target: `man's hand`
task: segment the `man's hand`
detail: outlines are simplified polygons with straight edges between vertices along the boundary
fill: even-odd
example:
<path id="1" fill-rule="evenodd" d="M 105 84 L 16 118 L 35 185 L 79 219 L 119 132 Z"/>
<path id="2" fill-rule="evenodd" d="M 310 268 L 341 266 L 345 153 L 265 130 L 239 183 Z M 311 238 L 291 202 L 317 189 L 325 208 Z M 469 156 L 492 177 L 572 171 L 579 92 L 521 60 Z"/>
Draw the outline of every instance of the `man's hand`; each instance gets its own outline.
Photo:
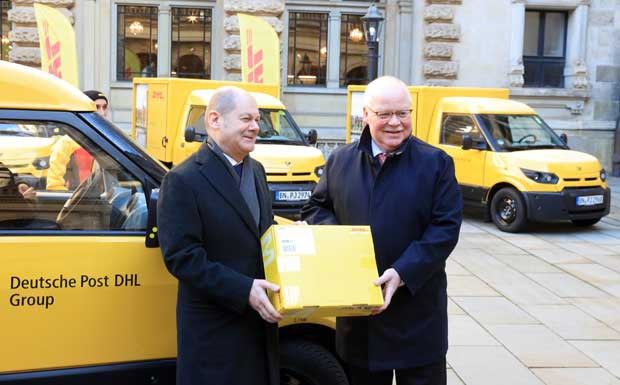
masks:
<path id="1" fill-rule="evenodd" d="M 252 308 L 257 311 L 264 320 L 271 323 L 275 323 L 282 320 L 282 316 L 278 313 L 270 302 L 266 292 L 266 290 L 274 292 L 279 292 L 279 287 L 272 283 L 262 279 L 254 279 L 249 296 L 249 303 Z"/>
<path id="2" fill-rule="evenodd" d="M 386 310 L 390 303 L 393 295 L 396 290 L 401 284 L 401 280 L 400 276 L 397 271 L 393 268 L 388 268 L 375 282 L 376 287 L 383 285 L 382 289 L 384 300 L 384 305 L 379 308 L 375 310 L 370 314 L 377 315 Z"/>
<path id="3" fill-rule="evenodd" d="M 24 183 L 19 183 L 18 186 L 18 190 L 24 199 L 26 199 L 32 200 L 36 199 L 36 189 L 32 187 L 31 187 Z"/>

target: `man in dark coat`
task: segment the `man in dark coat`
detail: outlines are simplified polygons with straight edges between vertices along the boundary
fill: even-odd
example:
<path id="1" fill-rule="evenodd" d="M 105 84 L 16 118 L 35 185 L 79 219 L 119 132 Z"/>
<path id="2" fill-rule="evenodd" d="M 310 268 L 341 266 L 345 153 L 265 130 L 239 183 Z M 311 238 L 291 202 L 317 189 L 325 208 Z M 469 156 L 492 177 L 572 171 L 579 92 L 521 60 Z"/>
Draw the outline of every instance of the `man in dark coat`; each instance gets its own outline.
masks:
<path id="1" fill-rule="evenodd" d="M 198 151 L 169 172 L 162 183 L 158 205 L 158 222 L 160 243 L 166 266 L 179 281 L 177 304 L 177 385 L 229 385 L 246 384 L 279 385 L 277 351 L 277 322 L 282 318 L 267 299 L 266 290 L 278 291 L 278 286 L 265 281 L 261 253 L 260 236 L 273 222 L 270 196 L 262 165 L 247 155 L 253 150 L 258 131 L 259 114 L 256 102 L 247 92 L 235 87 L 222 87 L 211 98 L 206 116 L 209 138 Z"/>
<path id="2" fill-rule="evenodd" d="M 382 77 L 369 84 L 364 95 L 364 119 L 367 124 L 359 141 L 339 148 L 333 152 L 327 163 L 324 174 L 302 212 L 303 219 L 312 224 L 370 225 L 380 278 L 374 284 L 383 286 L 385 305 L 369 317 L 343 317 L 337 319 L 336 349 L 346 364 L 352 385 L 391 385 L 394 369 L 398 385 L 446 384 L 447 324 L 447 303 L 445 261 L 457 243 L 462 216 L 461 194 L 455 178 L 453 161 L 446 153 L 412 137 L 411 98 L 405 84 L 394 77 Z"/>

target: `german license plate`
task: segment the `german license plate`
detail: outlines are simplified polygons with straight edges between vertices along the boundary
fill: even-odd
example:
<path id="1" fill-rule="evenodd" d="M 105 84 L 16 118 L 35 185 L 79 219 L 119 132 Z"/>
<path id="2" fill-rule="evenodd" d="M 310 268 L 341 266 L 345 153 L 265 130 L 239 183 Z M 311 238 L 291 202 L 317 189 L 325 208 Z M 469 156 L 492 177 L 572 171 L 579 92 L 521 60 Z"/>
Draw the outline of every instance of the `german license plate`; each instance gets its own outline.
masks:
<path id="1" fill-rule="evenodd" d="M 275 196 L 277 201 L 301 201 L 308 200 L 311 195 L 311 191 L 276 191 Z"/>
<path id="2" fill-rule="evenodd" d="M 589 206 L 601 204 L 605 201 L 603 195 L 592 195 L 590 196 L 580 196 L 576 197 L 576 205 L 579 206 Z"/>

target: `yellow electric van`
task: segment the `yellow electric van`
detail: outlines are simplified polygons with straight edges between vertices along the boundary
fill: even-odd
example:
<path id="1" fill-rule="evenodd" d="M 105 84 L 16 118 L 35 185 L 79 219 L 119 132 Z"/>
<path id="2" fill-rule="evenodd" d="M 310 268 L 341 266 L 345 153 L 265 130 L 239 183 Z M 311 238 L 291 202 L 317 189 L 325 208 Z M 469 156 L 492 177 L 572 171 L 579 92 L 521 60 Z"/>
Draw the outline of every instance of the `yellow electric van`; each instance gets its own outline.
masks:
<path id="1" fill-rule="evenodd" d="M 210 97 L 217 88 L 227 85 L 234 85 L 251 92 L 257 101 L 260 114 L 260 131 L 257 139 L 256 148 L 250 155 L 265 166 L 267 180 L 272 196 L 273 209 L 276 214 L 295 219 L 299 217 L 301 207 L 308 199 L 322 174 L 325 162 L 322 152 L 313 146 L 317 140 L 316 130 L 310 130 L 307 136 L 302 133 L 295 121 L 279 98 L 279 88 L 275 85 L 172 78 L 135 78 L 133 85 L 134 95 L 132 129 L 132 137 L 152 155 L 169 166 L 177 164 L 195 151 L 206 138 L 204 115 Z"/>
<path id="2" fill-rule="evenodd" d="M 128 137 L 122 130 L 96 113 L 94 103 L 79 90 L 65 82 L 41 71 L 0 60 L 0 132 L 28 126 L 33 137 L 44 141 L 50 132 L 59 137 L 68 136 L 92 157 L 91 173 L 72 191 L 48 191 L 42 186 L 30 197 L 21 196 L 16 186 L 23 177 L 38 178 L 34 174 L 5 160 L 13 158 L 0 156 L 0 383 L 21 384 L 113 384 L 121 385 L 174 384 L 176 348 L 175 310 L 177 283 L 167 270 L 157 243 L 156 204 L 160 183 L 168 169 Z M 280 324 L 281 372 L 284 384 L 302 384 L 347 385 L 347 378 L 334 352 L 334 319 L 289 319 Z M 10 154 L 30 151 L 29 142 L 10 140 Z"/>
<path id="3" fill-rule="evenodd" d="M 525 229 L 528 221 L 544 222 L 570 219 L 576 226 L 591 226 L 610 212 L 610 191 L 606 183 L 606 172 L 594 156 L 569 149 L 566 138 L 558 136 L 533 109 L 522 103 L 508 99 L 508 89 L 411 86 L 409 90 L 412 98 L 412 134 L 428 143 L 444 150 L 454 159 L 456 176 L 461 189 L 465 205 L 481 209 L 501 231 L 518 232 Z M 362 97 L 365 86 L 348 86 L 347 141 L 355 140 L 363 128 Z"/>

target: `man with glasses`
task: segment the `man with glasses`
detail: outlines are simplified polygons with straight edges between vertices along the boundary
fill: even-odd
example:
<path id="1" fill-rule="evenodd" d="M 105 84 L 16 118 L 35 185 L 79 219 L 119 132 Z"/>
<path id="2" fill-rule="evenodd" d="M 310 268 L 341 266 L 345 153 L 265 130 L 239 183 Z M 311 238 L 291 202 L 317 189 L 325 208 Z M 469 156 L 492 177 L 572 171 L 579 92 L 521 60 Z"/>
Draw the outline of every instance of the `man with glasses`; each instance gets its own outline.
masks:
<path id="1" fill-rule="evenodd" d="M 372 81 L 365 90 L 363 114 L 366 125 L 359 141 L 339 148 L 332 153 L 320 181 L 302 212 L 303 219 L 312 224 L 371 225 L 375 253 L 380 277 L 374 284 L 383 287 L 384 305 L 369 317 L 342 317 L 337 319 L 336 346 L 338 353 L 345 362 L 352 385 L 391 385 L 395 370 L 397 385 L 446 384 L 446 355 L 448 346 L 447 303 L 445 262 L 457 243 L 462 217 L 461 194 L 455 178 L 453 160 L 445 153 L 412 136 L 412 115 L 411 97 L 405 84 L 398 79 L 385 76 Z"/>

